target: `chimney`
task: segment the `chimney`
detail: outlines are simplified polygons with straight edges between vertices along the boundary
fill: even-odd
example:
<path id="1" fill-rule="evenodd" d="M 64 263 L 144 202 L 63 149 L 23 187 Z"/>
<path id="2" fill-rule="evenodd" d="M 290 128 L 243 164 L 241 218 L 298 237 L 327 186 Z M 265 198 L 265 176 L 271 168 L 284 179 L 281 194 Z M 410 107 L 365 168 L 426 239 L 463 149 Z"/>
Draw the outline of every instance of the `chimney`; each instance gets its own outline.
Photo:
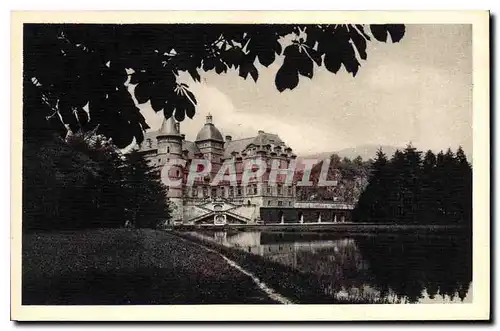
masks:
<path id="1" fill-rule="evenodd" d="M 212 124 L 212 116 L 209 112 L 208 115 L 206 117 L 206 123 L 208 124 Z"/>
<path id="2" fill-rule="evenodd" d="M 225 138 L 226 142 L 228 142 L 232 141 L 232 136 L 228 135 L 226 135 Z"/>
<path id="3" fill-rule="evenodd" d="M 258 134 L 260 135 L 266 133 L 262 130 L 258 130 Z"/>

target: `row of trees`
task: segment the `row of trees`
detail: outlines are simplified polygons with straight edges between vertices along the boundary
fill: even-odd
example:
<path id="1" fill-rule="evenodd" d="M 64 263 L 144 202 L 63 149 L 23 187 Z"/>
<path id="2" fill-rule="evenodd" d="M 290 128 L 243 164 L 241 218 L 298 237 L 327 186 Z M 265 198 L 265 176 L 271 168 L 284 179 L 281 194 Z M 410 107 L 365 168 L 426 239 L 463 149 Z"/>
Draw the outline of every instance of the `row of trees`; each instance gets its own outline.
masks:
<path id="1" fill-rule="evenodd" d="M 70 136 L 65 140 L 57 137 L 42 144 L 26 141 L 23 150 L 23 231 L 62 229 L 76 229 L 98 227 L 120 227 L 129 224 L 136 227 L 155 227 L 169 218 L 169 206 L 166 198 L 167 188 L 161 183 L 159 173 L 150 167 L 140 154 L 134 151 L 124 156 L 106 137 L 89 133 Z"/>
<path id="2" fill-rule="evenodd" d="M 461 146 L 455 154 L 449 149 L 444 154 L 443 150 L 436 155 L 430 150 L 422 157 L 423 153 L 409 144 L 403 151 L 396 151 L 390 161 L 381 149 L 377 152 L 377 156 L 373 163 L 368 186 L 361 195 L 353 216 L 354 220 L 365 221 L 412 223 L 470 224 L 472 217 L 472 169 Z"/>

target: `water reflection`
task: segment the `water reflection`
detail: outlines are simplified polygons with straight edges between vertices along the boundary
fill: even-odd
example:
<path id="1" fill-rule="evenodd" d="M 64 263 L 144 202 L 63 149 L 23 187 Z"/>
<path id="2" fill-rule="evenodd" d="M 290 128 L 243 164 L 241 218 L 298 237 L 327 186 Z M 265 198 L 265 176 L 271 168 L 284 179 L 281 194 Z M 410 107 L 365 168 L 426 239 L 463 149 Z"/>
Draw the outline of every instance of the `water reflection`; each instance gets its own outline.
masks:
<path id="1" fill-rule="evenodd" d="M 328 233 L 244 232 L 205 232 L 196 234 L 225 246 L 235 247 L 293 268 L 305 273 L 314 274 L 324 285 L 326 293 L 339 298 L 358 297 L 372 297 L 398 303 L 471 302 L 472 298 L 471 292 L 472 268 L 471 241 L 469 235 L 380 235 L 358 235 L 346 236 Z"/>

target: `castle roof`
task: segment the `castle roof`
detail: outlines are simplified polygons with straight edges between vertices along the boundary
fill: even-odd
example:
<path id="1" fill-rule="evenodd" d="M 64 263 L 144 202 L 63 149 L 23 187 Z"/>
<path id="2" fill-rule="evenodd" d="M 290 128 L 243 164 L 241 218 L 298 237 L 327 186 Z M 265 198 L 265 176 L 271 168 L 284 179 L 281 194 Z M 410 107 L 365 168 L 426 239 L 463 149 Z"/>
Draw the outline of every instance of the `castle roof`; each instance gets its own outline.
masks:
<path id="1" fill-rule="evenodd" d="M 166 135 L 164 136 L 170 135 L 179 136 L 180 134 L 177 127 L 176 128 L 176 123 L 173 118 L 173 116 L 169 118 L 168 119 L 164 118 L 163 119 L 161 127 L 159 131 L 158 130 L 158 135 Z"/>
<path id="2" fill-rule="evenodd" d="M 250 146 L 253 145 L 257 147 L 270 146 L 270 147 L 279 146 L 285 147 L 285 143 L 284 143 L 277 134 L 267 133 L 263 131 L 259 131 L 258 135 L 254 137 L 245 138 L 241 139 L 233 140 L 226 142 L 224 149 L 224 158 L 230 158 L 233 152 L 238 154 L 242 152 Z"/>
<path id="3" fill-rule="evenodd" d="M 221 142 L 225 142 L 221 133 L 215 126 L 212 122 L 212 116 L 209 114 L 206 118 L 206 123 L 198 133 L 195 141 L 200 141 L 213 140 Z"/>
<path id="4" fill-rule="evenodd" d="M 183 152 L 187 151 L 188 154 L 187 155 L 189 159 L 190 159 L 194 158 L 196 154 L 200 154 L 201 153 L 198 147 L 195 142 L 187 141 L 184 140 L 182 143 L 182 148 Z"/>
<path id="5" fill-rule="evenodd" d="M 276 153 L 285 152 L 290 152 L 291 150 L 281 139 L 277 134 L 267 133 L 263 131 L 259 131 L 258 135 L 251 137 L 226 141 L 224 145 L 224 158 L 231 158 L 233 154 L 239 155 L 250 147 L 254 146 L 258 149 L 262 149 Z M 195 142 L 184 140 L 182 142 L 182 151 L 187 153 L 187 157 L 191 159 L 196 157 L 196 155 L 201 154 L 200 150 L 197 144 L 198 141 L 203 141 L 209 139 L 217 140 L 222 142 L 224 141 L 220 132 L 220 131 L 215 128 L 212 123 L 206 123 L 204 128 L 209 128 L 209 132 L 204 131 L 203 127 L 198 135 Z M 146 132 L 144 135 L 144 142 L 139 146 L 139 151 L 144 152 L 154 152 L 157 148 L 157 136 L 165 135 L 165 131 L 162 124 L 162 130 Z M 211 131 L 213 127 L 217 131 Z"/>

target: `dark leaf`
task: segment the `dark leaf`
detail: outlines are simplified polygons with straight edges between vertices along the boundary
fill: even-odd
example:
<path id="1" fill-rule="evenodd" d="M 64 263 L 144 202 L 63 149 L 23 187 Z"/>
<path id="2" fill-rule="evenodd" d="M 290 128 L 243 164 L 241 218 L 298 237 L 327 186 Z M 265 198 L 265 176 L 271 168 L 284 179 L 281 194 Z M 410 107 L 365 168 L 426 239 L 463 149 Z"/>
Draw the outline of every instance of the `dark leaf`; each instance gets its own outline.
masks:
<path id="1" fill-rule="evenodd" d="M 227 69 L 226 65 L 219 60 L 216 64 L 215 69 L 217 74 L 221 74 L 222 72 L 226 72 L 227 70 Z"/>
<path id="2" fill-rule="evenodd" d="M 188 71 L 194 81 L 200 82 L 201 78 L 199 74 L 197 69 L 195 68 L 190 68 Z"/>
<path id="3" fill-rule="evenodd" d="M 253 64 L 250 69 L 250 74 L 255 82 L 257 82 L 258 78 L 258 72 L 255 66 Z"/>
<path id="4" fill-rule="evenodd" d="M 284 51 L 284 53 L 285 57 L 292 61 L 296 61 L 301 56 L 298 44 L 293 44 L 288 46 L 287 46 Z"/>
<path id="5" fill-rule="evenodd" d="M 212 70 L 216 67 L 215 66 L 216 63 L 214 58 L 205 58 L 203 62 L 203 69 L 205 72 L 208 71 Z"/>
<path id="6" fill-rule="evenodd" d="M 366 40 L 370 41 L 371 40 L 369 36 L 368 36 L 364 30 L 364 26 L 360 24 L 357 24 L 355 25 L 358 30 L 363 36 Z"/>
<path id="7" fill-rule="evenodd" d="M 187 103 L 186 101 L 186 114 L 191 120 L 194 117 L 195 113 L 195 108 L 194 104 L 188 101 Z"/>
<path id="8" fill-rule="evenodd" d="M 307 49 L 307 51 L 310 56 L 318 66 L 320 66 L 322 65 L 322 61 L 321 54 L 317 51 L 313 49 L 309 48 L 311 49 Z"/>
<path id="9" fill-rule="evenodd" d="M 181 108 L 177 106 L 175 110 L 175 112 L 174 116 L 176 120 L 180 122 L 184 120 L 185 118 L 186 112 L 185 114 L 185 109 L 181 109 Z"/>
<path id="10" fill-rule="evenodd" d="M 173 103 L 169 101 L 165 106 L 166 107 L 163 110 L 164 116 L 166 119 L 170 119 L 168 118 L 172 117 L 174 110 Z"/>
<path id="11" fill-rule="evenodd" d="M 256 68 L 253 63 L 254 63 L 254 57 L 252 56 L 248 56 L 243 59 L 243 61 L 240 65 L 239 70 L 239 76 L 245 78 L 245 80 L 248 76 L 250 73 L 255 82 L 256 81 L 258 77 L 258 73 Z"/>
<path id="12" fill-rule="evenodd" d="M 372 33 L 372 34 L 378 41 L 385 42 L 387 41 L 387 31 L 384 25 L 382 25 L 372 24 L 371 26 L 370 24 L 370 29 Z"/>
<path id="13" fill-rule="evenodd" d="M 360 64 L 354 55 L 354 53 L 353 52 L 352 56 L 344 56 L 342 62 L 344 65 L 344 66 L 348 72 L 353 74 L 354 77 L 357 74 Z"/>
<path id="14" fill-rule="evenodd" d="M 197 101 L 194 94 L 191 91 L 187 90 L 186 89 L 186 93 L 189 98 L 194 105 L 198 104 L 197 103 Z"/>
<path id="15" fill-rule="evenodd" d="M 391 37 L 392 42 L 399 42 L 403 37 L 405 33 L 405 25 L 401 24 L 389 24 L 387 27 L 387 29 Z"/>
<path id="16" fill-rule="evenodd" d="M 339 70 L 341 66 L 341 60 L 339 54 L 336 52 L 330 52 L 325 55 L 325 57 L 324 62 L 326 69 L 333 73 L 337 73 Z"/>
<path id="17" fill-rule="evenodd" d="M 365 38 L 361 35 L 353 28 L 352 27 L 349 31 L 350 36 L 359 54 L 361 59 L 366 60 L 367 56 L 366 49 L 367 46 Z"/>
<path id="18" fill-rule="evenodd" d="M 166 100 L 165 95 L 156 95 L 152 97 L 151 96 L 150 102 L 151 100 L 151 106 L 155 112 L 159 112 L 160 111 L 164 108 Z"/>
<path id="19" fill-rule="evenodd" d="M 297 66 L 299 74 L 300 74 L 306 77 L 311 78 L 313 77 L 313 64 L 312 60 L 308 57 L 304 51 L 302 51 L 301 55 L 297 60 Z"/>
<path id="20" fill-rule="evenodd" d="M 280 43 L 278 42 L 280 41 L 276 41 L 274 45 L 274 48 L 273 48 L 276 54 L 281 55 L 282 51 L 282 47 Z"/>
<path id="21" fill-rule="evenodd" d="M 279 92 L 283 92 L 286 89 L 293 89 L 298 85 L 299 79 L 297 70 L 290 64 L 288 62 L 284 62 L 284 63 L 278 71 L 275 78 L 275 84 Z"/>
<path id="22" fill-rule="evenodd" d="M 267 67 L 274 62 L 275 58 L 275 54 L 274 51 L 270 50 L 266 50 L 259 53 L 258 57 L 259 61 L 263 66 Z"/>
<path id="23" fill-rule="evenodd" d="M 131 125 L 132 131 L 133 129 L 133 134 L 135 138 L 137 144 L 141 144 L 143 142 L 144 138 L 144 133 L 142 127 L 137 123 Z"/>
<path id="24" fill-rule="evenodd" d="M 151 93 L 152 84 L 149 82 L 143 82 L 136 85 L 134 92 L 135 97 L 138 103 L 141 104 L 145 103 L 150 99 Z"/>

